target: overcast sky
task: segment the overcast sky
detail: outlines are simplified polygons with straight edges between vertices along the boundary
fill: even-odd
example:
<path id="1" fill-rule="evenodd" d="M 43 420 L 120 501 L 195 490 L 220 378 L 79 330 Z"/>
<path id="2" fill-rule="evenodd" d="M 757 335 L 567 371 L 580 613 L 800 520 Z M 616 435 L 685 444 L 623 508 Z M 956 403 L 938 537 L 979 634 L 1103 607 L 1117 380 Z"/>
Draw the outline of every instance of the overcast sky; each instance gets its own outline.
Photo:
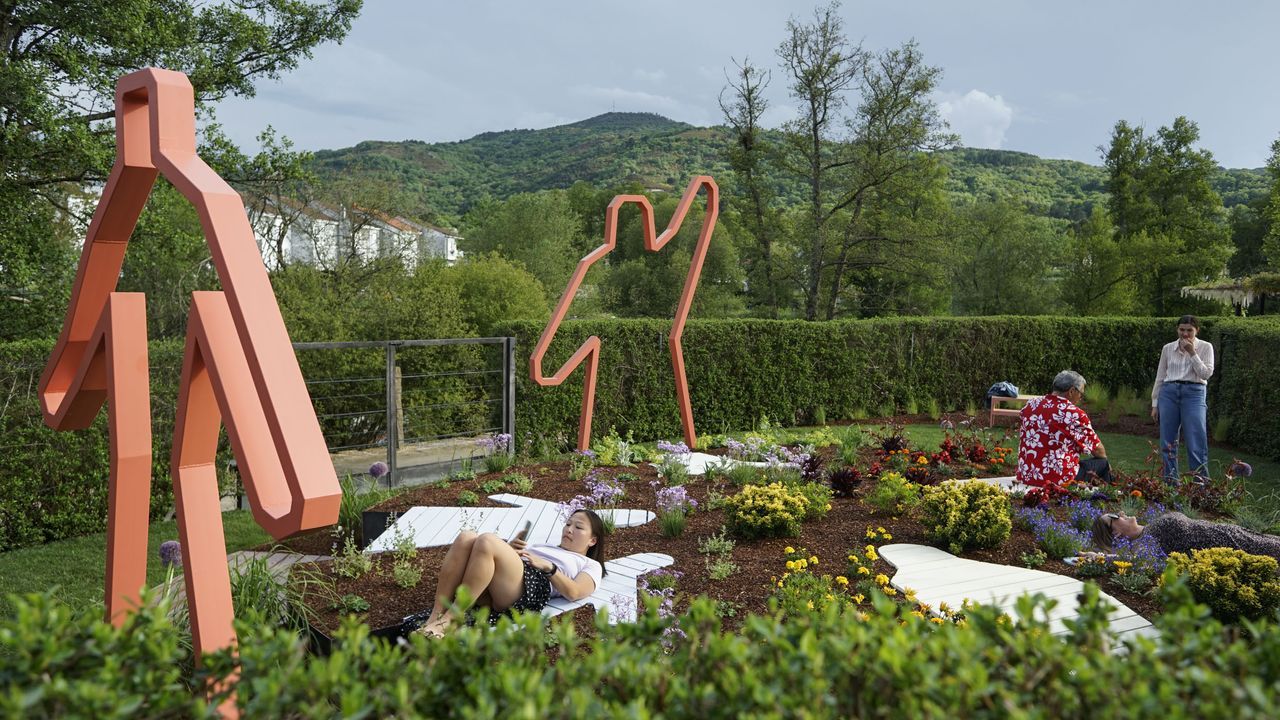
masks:
<path id="1" fill-rule="evenodd" d="M 556 126 L 612 111 L 648 111 L 696 125 L 720 123 L 717 99 L 733 57 L 774 69 L 766 124 L 776 126 L 793 112 L 776 54 L 789 16 L 811 21 L 816 3 L 760 0 L 524 1 L 369 0 L 343 45 L 325 45 L 279 82 L 261 82 L 256 98 L 227 100 L 216 111 L 228 134 L 247 149 L 256 147 L 255 136 L 269 123 L 304 149 L 341 148 L 366 140 L 456 141 L 487 131 Z M 1152 132 L 1181 114 L 1200 124 L 1202 144 L 1226 167 L 1261 167 L 1280 131 L 1280 55 L 1276 54 L 1280 4 L 1263 0 L 1136 0 L 1012 1 L 976 0 L 846 0 L 840 10 L 848 36 L 868 50 L 882 50 L 915 38 L 927 62 L 944 70 L 935 100 L 966 146 L 1009 149 L 1100 164 L 1098 150 L 1119 118 L 1144 125 Z"/>

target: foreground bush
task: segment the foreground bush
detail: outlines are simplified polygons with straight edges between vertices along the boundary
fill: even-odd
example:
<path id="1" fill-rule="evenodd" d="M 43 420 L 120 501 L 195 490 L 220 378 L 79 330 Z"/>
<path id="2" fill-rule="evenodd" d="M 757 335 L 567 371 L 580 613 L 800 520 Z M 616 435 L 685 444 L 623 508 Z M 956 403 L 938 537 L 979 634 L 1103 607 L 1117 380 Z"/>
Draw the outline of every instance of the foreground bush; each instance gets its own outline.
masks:
<path id="1" fill-rule="evenodd" d="M 954 554 L 969 549 L 993 547 L 1009 538 L 1012 527 L 1012 509 L 1007 494 L 998 486 L 976 481 L 950 482 L 925 489 L 921 503 L 922 521 L 932 541 L 947 546 Z"/>
<path id="2" fill-rule="evenodd" d="M 1250 642 L 1236 640 L 1176 581 L 1165 586 L 1173 608 L 1161 618 L 1161 636 L 1126 643 L 1127 655 L 1112 654 L 1095 586 L 1088 584 L 1086 610 L 1063 638 L 1049 635 L 1046 624 L 1030 619 L 1035 603 L 1023 602 L 1017 626 L 982 608 L 968 610 L 964 627 L 921 621 L 883 598 L 866 621 L 830 613 L 796 614 L 785 621 L 753 615 L 737 634 L 722 634 L 712 603 L 700 601 L 679 622 L 684 639 L 651 609 L 637 624 L 611 627 L 599 621 L 596 638 L 584 638 L 564 621 L 544 631 L 540 617 L 525 617 L 522 629 L 466 630 L 434 644 L 417 637 L 407 650 L 369 639 L 367 628 L 351 622 L 339 632 L 334 654 L 326 658 L 310 657 L 295 634 L 240 622 L 242 673 L 236 700 L 245 717 L 664 717 L 1065 718 L 1268 718 L 1280 699 L 1280 628 L 1271 623 L 1249 623 Z M 210 717 L 209 703 L 191 690 L 227 678 L 232 667 L 226 654 L 209 657 L 201 671 L 190 671 L 188 653 L 160 612 L 147 610 L 120 630 L 89 617 L 74 619 L 65 607 L 38 597 L 19 602 L 17 615 L 0 621 L 0 717 Z M 547 643 L 558 646 L 550 663 Z"/>
<path id="3" fill-rule="evenodd" d="M 1168 566 L 1187 577 L 1187 584 L 1196 599 L 1209 606 L 1214 615 L 1225 622 L 1232 622 L 1241 618 L 1256 619 L 1266 616 L 1273 617 L 1280 606 L 1280 582 L 1277 578 L 1277 562 L 1273 557 L 1253 555 L 1240 550 L 1227 548 L 1211 548 L 1191 551 L 1189 555 L 1177 552 L 1169 554 Z"/>

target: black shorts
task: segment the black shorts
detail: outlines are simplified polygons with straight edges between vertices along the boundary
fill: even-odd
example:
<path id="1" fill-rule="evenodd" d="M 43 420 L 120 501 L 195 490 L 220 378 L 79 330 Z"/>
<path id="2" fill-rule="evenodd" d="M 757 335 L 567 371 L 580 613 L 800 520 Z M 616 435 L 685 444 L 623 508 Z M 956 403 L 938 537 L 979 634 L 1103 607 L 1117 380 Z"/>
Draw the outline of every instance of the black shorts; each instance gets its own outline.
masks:
<path id="1" fill-rule="evenodd" d="M 526 558 L 523 562 L 522 590 L 520 595 L 512 606 L 502 611 L 491 610 L 489 617 L 490 624 L 495 625 L 503 617 L 510 617 L 517 612 L 539 612 L 546 606 L 550 598 L 551 588 L 549 576 L 536 568 Z"/>

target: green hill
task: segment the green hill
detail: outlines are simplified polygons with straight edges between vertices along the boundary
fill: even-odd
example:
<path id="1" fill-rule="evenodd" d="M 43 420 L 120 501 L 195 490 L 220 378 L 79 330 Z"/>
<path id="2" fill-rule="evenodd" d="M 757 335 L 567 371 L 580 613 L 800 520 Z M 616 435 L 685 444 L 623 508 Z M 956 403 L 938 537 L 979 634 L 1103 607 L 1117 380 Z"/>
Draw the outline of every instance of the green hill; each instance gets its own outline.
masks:
<path id="1" fill-rule="evenodd" d="M 701 128 L 649 113 L 608 113 L 571 124 L 539 130 L 515 130 L 483 133 L 467 140 L 449 143 L 365 141 L 351 148 L 315 152 L 314 168 L 322 175 L 371 178 L 398 184 L 410 194 L 416 215 L 458 218 L 473 204 L 486 197 L 501 199 L 517 193 L 568 187 L 579 180 L 603 187 L 632 183 L 677 193 L 694 174 L 708 173 L 727 185 L 731 174 L 724 154 L 730 138 L 724 127 Z M 1047 159 L 1016 151 L 961 148 L 939 153 L 948 170 L 947 189 L 955 199 L 1003 196 L 1022 200 L 1035 213 L 1069 220 L 1084 217 L 1095 203 L 1105 202 L 1105 169 L 1078 161 Z M 1266 193 L 1267 177 L 1262 169 L 1221 170 L 1214 183 L 1227 206 L 1250 201 Z M 800 202 L 804 191 L 796 182 L 779 177 L 774 181 L 782 202 Z"/>

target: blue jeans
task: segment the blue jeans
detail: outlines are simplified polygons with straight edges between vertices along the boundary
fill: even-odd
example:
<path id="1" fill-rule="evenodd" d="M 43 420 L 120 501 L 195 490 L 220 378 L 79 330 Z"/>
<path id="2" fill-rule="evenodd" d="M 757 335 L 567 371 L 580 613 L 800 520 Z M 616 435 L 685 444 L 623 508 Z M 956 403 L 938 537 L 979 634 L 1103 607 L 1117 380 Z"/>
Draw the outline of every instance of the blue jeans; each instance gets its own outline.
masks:
<path id="1" fill-rule="evenodd" d="M 1161 387 L 1158 399 L 1159 428 L 1165 479 L 1175 481 L 1179 477 L 1178 460 L 1178 446 L 1179 430 L 1186 445 L 1188 458 L 1191 469 L 1198 477 L 1208 478 L 1208 451 L 1206 386 L 1198 383 L 1183 384 L 1166 382 Z"/>

